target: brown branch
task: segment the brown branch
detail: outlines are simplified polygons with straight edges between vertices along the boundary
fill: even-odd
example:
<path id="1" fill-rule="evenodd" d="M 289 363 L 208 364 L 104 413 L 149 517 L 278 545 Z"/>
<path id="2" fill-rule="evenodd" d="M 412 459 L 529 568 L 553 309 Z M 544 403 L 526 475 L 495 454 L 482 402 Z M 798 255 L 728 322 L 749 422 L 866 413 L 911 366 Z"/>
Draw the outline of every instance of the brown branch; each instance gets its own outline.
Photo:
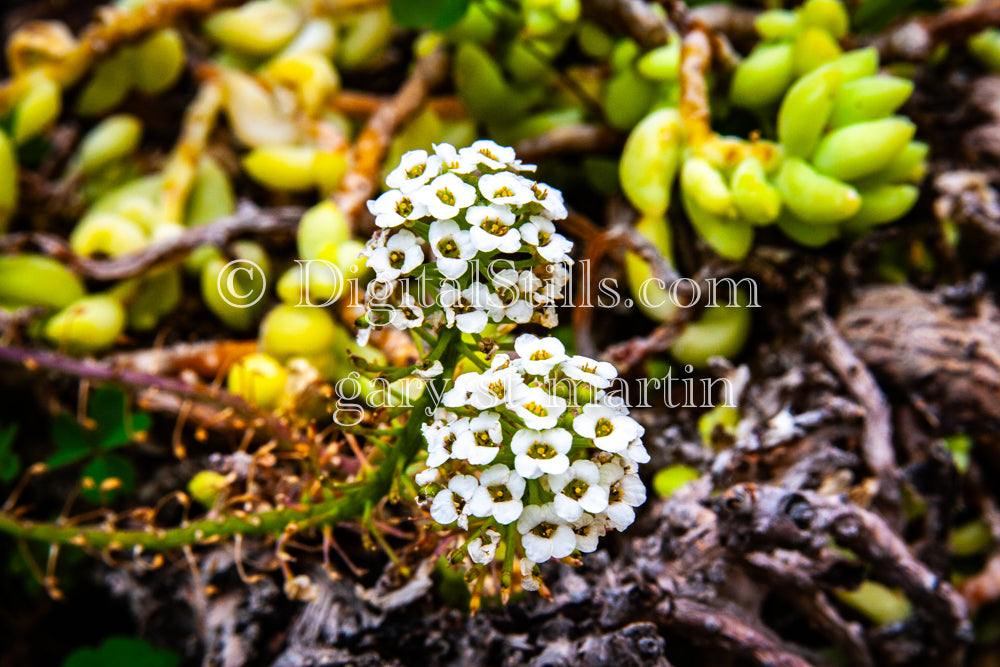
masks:
<path id="1" fill-rule="evenodd" d="M 244 428 L 258 428 L 267 433 L 284 446 L 293 446 L 299 443 L 299 439 L 284 421 L 271 414 L 263 413 L 237 395 L 211 385 L 191 384 L 182 380 L 119 368 L 89 359 L 79 359 L 48 350 L 13 347 L 0 347 L 0 362 L 22 365 L 30 370 L 41 368 L 97 382 L 105 382 L 154 393 L 165 392 L 199 403 L 211 403 L 231 410 L 245 421 Z"/>
<path id="2" fill-rule="evenodd" d="M 888 401 L 869 369 L 840 334 L 832 319 L 826 314 L 823 301 L 826 291 L 818 281 L 811 281 L 805 295 L 792 304 L 789 315 L 802 326 L 807 343 L 837 375 L 865 410 L 862 453 L 865 463 L 879 479 L 878 497 L 886 504 L 885 509 L 895 522 L 902 520 L 898 472 L 892 441 L 891 413 Z"/>
<path id="3" fill-rule="evenodd" d="M 930 57 L 939 44 L 962 42 L 987 28 L 1000 26 L 1000 0 L 985 0 L 980 2 L 952 8 L 922 18 L 910 20 L 897 25 L 872 40 L 870 44 L 877 48 L 883 61 L 894 60 L 923 61 Z"/>
<path id="4" fill-rule="evenodd" d="M 628 35 L 647 50 L 667 44 L 670 33 L 670 25 L 654 10 L 653 5 L 642 0 L 583 0 L 582 4 L 583 16 L 602 25 L 609 25 L 618 32 Z"/>
<path id="5" fill-rule="evenodd" d="M 807 554 L 817 554 L 830 545 L 830 537 L 840 546 L 849 549 L 870 567 L 870 576 L 876 581 L 901 589 L 914 604 L 916 611 L 924 616 L 942 659 L 948 664 L 960 664 L 965 644 L 972 638 L 966 603 L 950 584 L 936 575 L 914 556 L 908 544 L 894 532 L 882 517 L 840 498 L 807 491 L 793 491 L 770 485 L 745 484 L 732 487 L 716 502 L 720 539 L 728 546 L 738 551 L 766 551 L 779 547 L 798 550 Z"/>
<path id="6" fill-rule="evenodd" d="M 781 641 L 766 630 L 754 627 L 734 613 L 691 599 L 678 597 L 661 604 L 657 609 L 657 622 L 665 628 L 679 632 L 696 643 L 737 653 L 762 666 L 775 667 L 808 667 L 810 662 L 782 645 Z"/>
<path id="7" fill-rule="evenodd" d="M 349 152 L 348 159 L 349 168 L 343 179 L 339 190 L 334 196 L 334 200 L 350 224 L 356 224 L 367 202 L 378 189 L 376 182 L 387 150 L 394 135 L 425 103 L 430 90 L 446 76 L 447 58 L 443 49 L 438 48 L 418 60 L 411 75 L 389 102 L 380 107 L 371 117 Z"/>
<path id="8" fill-rule="evenodd" d="M 534 137 L 520 141 L 514 147 L 518 157 L 527 162 L 537 162 L 556 155 L 598 152 L 605 152 L 618 147 L 619 138 L 616 132 L 609 127 L 597 125 L 578 124 L 558 128 Z"/>
<path id="9" fill-rule="evenodd" d="M 391 101 L 391 97 L 363 91 L 343 90 L 333 96 L 330 103 L 331 108 L 344 114 L 353 119 L 368 119 L 380 109 Z M 468 118 L 468 111 L 457 96 L 437 96 L 427 99 L 427 106 L 441 118 L 447 120 L 459 120 Z"/>
<path id="10" fill-rule="evenodd" d="M 684 123 L 688 144 L 696 147 L 705 143 L 711 137 L 709 92 L 706 77 L 711 66 L 713 49 L 710 31 L 704 25 L 694 22 L 683 36 L 680 66 L 680 95 L 679 110 Z"/>
<path id="11" fill-rule="evenodd" d="M 712 3 L 692 8 L 688 11 L 688 19 L 702 24 L 713 32 L 724 34 L 730 39 L 742 45 L 750 45 L 759 41 L 759 36 L 755 28 L 755 21 L 758 11 L 723 3 Z"/>
<path id="12" fill-rule="evenodd" d="M 175 376 L 186 371 L 191 371 L 203 378 L 215 378 L 226 372 L 233 362 L 257 350 L 257 341 L 214 340 L 205 342 L 179 344 L 172 346 L 119 353 L 105 357 L 103 361 L 115 367 L 160 376 Z"/>
<path id="13" fill-rule="evenodd" d="M 236 238 L 251 235 L 293 234 L 303 213 L 303 208 L 290 206 L 262 210 L 248 202 L 242 202 L 234 214 L 208 224 L 191 228 L 176 237 L 156 243 L 138 251 L 110 259 L 96 259 L 77 255 L 61 237 L 46 233 L 28 232 L 0 236 L 0 254 L 18 252 L 33 246 L 63 262 L 82 277 L 100 281 L 114 281 L 134 277 L 152 268 L 180 260 L 195 249 L 204 245 L 223 246 Z"/>

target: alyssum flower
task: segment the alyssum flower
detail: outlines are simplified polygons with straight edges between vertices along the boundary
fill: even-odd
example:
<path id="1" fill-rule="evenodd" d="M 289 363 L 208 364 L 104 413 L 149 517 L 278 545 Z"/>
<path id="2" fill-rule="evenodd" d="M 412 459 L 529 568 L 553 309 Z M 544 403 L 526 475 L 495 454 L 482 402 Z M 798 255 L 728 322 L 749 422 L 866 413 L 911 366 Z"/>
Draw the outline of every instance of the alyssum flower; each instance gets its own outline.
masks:
<path id="1" fill-rule="evenodd" d="M 649 457 L 641 443 L 644 428 L 628 415 L 620 401 L 606 391 L 617 375 L 613 366 L 580 356 L 569 357 L 559 340 L 523 334 L 513 342 L 515 357 L 505 353 L 496 354 L 488 370 L 460 374 L 445 395 L 435 420 L 423 428 L 429 451 L 425 469 L 417 475 L 424 496 L 431 502 L 431 518 L 443 526 L 455 526 L 470 537 L 461 539 L 463 551 L 478 568 L 492 564 L 496 554 L 511 548 L 522 563 L 522 588 L 530 589 L 539 583 L 534 565 L 596 549 L 598 539 L 609 529 L 623 530 L 635 520 L 634 508 L 645 501 L 645 489 L 634 470 Z M 499 534 L 500 551 L 493 550 L 493 533 Z M 506 567 L 514 561 L 506 559 L 495 567 Z M 512 575 L 501 572 L 502 583 Z"/>
<path id="2" fill-rule="evenodd" d="M 523 175 L 534 167 L 518 162 L 513 150 L 483 139 L 461 150 L 447 144 L 434 145 L 434 152 L 410 151 L 385 180 L 390 189 L 368 204 L 380 231 L 363 251 L 377 281 L 388 288 L 366 291 L 366 314 L 359 321 L 359 342 L 367 341 L 371 328 L 390 324 L 403 329 L 428 324 L 430 329 L 457 327 L 464 333 L 481 334 L 490 321 L 498 325 L 534 322 L 549 327 L 556 326 L 555 307 L 569 278 L 571 242 L 555 231 L 554 221 L 567 215 L 560 192 Z M 405 301 L 412 313 L 394 317 L 390 310 L 401 307 Z M 416 302 L 422 309 L 423 320 L 411 306 Z M 418 299 L 411 293 L 419 285 L 423 292 Z"/>

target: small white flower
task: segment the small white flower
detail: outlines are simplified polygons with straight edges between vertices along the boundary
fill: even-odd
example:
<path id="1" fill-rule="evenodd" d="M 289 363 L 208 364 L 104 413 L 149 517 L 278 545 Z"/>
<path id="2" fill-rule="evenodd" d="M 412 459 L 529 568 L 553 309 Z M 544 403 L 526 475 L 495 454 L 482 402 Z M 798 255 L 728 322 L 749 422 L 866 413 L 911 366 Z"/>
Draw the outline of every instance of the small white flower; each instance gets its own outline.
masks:
<path id="1" fill-rule="evenodd" d="M 627 473 L 622 467 L 615 463 L 607 463 L 601 466 L 601 485 L 609 489 L 609 503 L 606 513 L 608 525 L 622 531 L 634 522 L 635 513 L 633 508 L 643 504 L 646 499 L 646 490 L 638 475 L 634 473 Z"/>
<path id="2" fill-rule="evenodd" d="M 467 460 L 471 465 L 484 465 L 493 461 L 499 452 L 502 441 L 502 433 L 499 414 L 492 412 L 483 412 L 470 420 L 468 429 L 458 437 L 453 448 L 454 457 Z"/>
<path id="3" fill-rule="evenodd" d="M 426 462 L 427 467 L 436 467 L 441 465 L 451 458 L 455 457 L 453 450 L 456 439 L 468 428 L 469 418 L 463 418 L 450 424 L 446 424 L 442 422 L 435 422 L 421 426 L 424 437 L 428 444 L 428 454 Z"/>
<path id="4" fill-rule="evenodd" d="M 412 296 L 408 293 L 404 293 L 402 296 L 398 305 L 392 314 L 390 324 L 395 327 L 400 329 L 415 328 L 421 326 L 424 320 L 424 313 L 422 308 Z"/>
<path id="5" fill-rule="evenodd" d="M 477 249 L 470 236 L 470 232 L 466 230 L 461 230 L 456 222 L 452 220 L 439 220 L 431 223 L 429 231 L 429 244 L 432 252 L 437 259 L 437 266 L 443 276 L 450 280 L 455 280 L 464 275 L 468 267 L 468 261 L 477 255 Z"/>
<path id="6" fill-rule="evenodd" d="M 627 464 L 625 467 L 629 470 L 634 470 L 638 464 L 648 463 L 651 459 L 649 454 L 643 444 L 640 437 L 631 442 L 626 450 L 621 456 L 626 460 Z"/>
<path id="7" fill-rule="evenodd" d="M 515 341 L 515 350 L 521 359 L 526 372 L 533 375 L 548 375 L 553 368 L 567 359 L 564 346 L 557 338 L 549 336 L 541 339 L 531 334 L 522 334 Z"/>
<path id="8" fill-rule="evenodd" d="M 476 283 L 463 290 L 459 291 L 457 287 L 452 285 L 444 287 L 438 295 L 438 301 L 444 310 L 448 327 L 455 326 L 464 333 L 473 334 L 478 334 L 482 332 L 488 323 L 487 309 L 497 298 L 481 283 Z"/>
<path id="9" fill-rule="evenodd" d="M 576 547 L 576 537 L 571 527 L 559 520 L 551 503 L 542 506 L 532 505 L 526 506 L 522 515 L 517 524 L 518 531 L 522 536 L 522 545 L 527 558 L 535 562 L 544 562 L 552 558 L 562 558 L 571 554 Z"/>
<path id="10" fill-rule="evenodd" d="M 522 499 L 525 489 L 525 482 L 523 477 L 502 464 L 496 464 L 485 470 L 480 477 L 479 486 L 475 491 L 469 503 L 469 510 L 474 516 L 481 517 L 493 516 L 500 524 L 507 525 L 518 519 L 522 515 L 523 506 Z"/>
<path id="11" fill-rule="evenodd" d="M 447 525 L 457 521 L 459 526 L 463 529 L 468 529 L 468 516 L 466 512 L 466 506 L 478 486 L 478 480 L 472 475 L 459 475 L 449 480 L 448 487 L 439 491 L 432 502 L 430 513 L 433 519 L 440 524 Z"/>
<path id="12" fill-rule="evenodd" d="M 523 288 L 530 289 L 535 283 L 530 280 L 533 276 L 530 271 L 523 271 L 519 274 L 516 269 L 506 269 L 497 273 L 492 280 L 497 298 L 497 302 L 488 311 L 489 316 L 495 322 L 500 322 L 506 319 L 518 323 L 526 323 L 530 321 L 534 308 L 532 301 L 532 293 Z M 525 274 L 531 277 L 522 279 Z M 535 278 L 539 285 L 541 281 Z"/>
<path id="13" fill-rule="evenodd" d="M 536 479 L 544 474 L 558 475 L 568 470 L 570 465 L 567 455 L 572 446 L 572 435 L 564 429 L 559 428 L 543 431 L 524 429 L 515 434 L 511 442 L 511 449 L 515 455 L 515 470 L 525 479 Z"/>
<path id="14" fill-rule="evenodd" d="M 573 522 L 579 520 L 585 511 L 594 514 L 602 512 L 608 507 L 608 489 L 600 485 L 600 470 L 596 464 L 588 460 L 576 460 L 565 473 L 548 476 L 549 487 L 555 496 L 553 503 L 557 515 L 566 522 Z"/>
<path id="15" fill-rule="evenodd" d="M 516 154 L 513 148 L 502 146 L 490 140 L 478 140 L 469 146 L 459 150 L 459 155 L 470 163 L 487 167 L 496 170 L 503 169 L 516 163 Z"/>
<path id="16" fill-rule="evenodd" d="M 532 190 L 534 197 L 534 201 L 540 204 L 548 217 L 556 220 L 565 218 L 568 213 L 563 199 L 562 192 L 543 183 L 533 183 Z"/>
<path id="17" fill-rule="evenodd" d="M 617 369 L 611 364 L 607 362 L 599 362 L 581 355 L 576 355 L 561 363 L 561 369 L 565 375 L 575 380 L 589 384 L 598 389 L 605 389 L 611 386 L 611 380 L 617 377 Z"/>
<path id="18" fill-rule="evenodd" d="M 605 523 L 606 519 L 603 515 L 595 516 L 588 514 L 583 514 L 579 519 L 570 525 L 576 537 L 576 549 L 583 553 L 591 553 L 595 551 L 598 545 L 599 538 L 606 534 Z"/>
<path id="19" fill-rule="evenodd" d="M 478 250 L 484 252 L 490 252 L 497 250 L 507 253 L 517 252 L 521 247 L 521 239 L 520 232 L 513 227 L 516 217 L 508 207 L 495 205 L 483 206 L 470 207 L 466 214 L 466 219 L 471 226 L 470 233 L 471 240 Z"/>
<path id="20" fill-rule="evenodd" d="M 410 194 L 428 182 L 440 173 L 441 159 L 435 156 L 429 156 L 426 150 L 413 150 L 404 154 L 400 161 L 400 165 L 389 173 L 386 178 L 386 184 L 391 188 L 396 188 L 405 194 Z"/>
<path id="21" fill-rule="evenodd" d="M 463 174 L 474 172 L 477 166 L 476 162 L 467 160 L 461 156 L 458 150 L 451 144 L 443 143 L 441 144 L 432 144 L 435 153 L 442 161 L 445 168 L 452 172 Z"/>
<path id="22" fill-rule="evenodd" d="M 521 583 L 521 588 L 525 591 L 538 591 L 541 583 L 539 578 L 535 573 L 536 563 L 526 558 L 520 559 Z"/>
<path id="23" fill-rule="evenodd" d="M 500 538 L 500 533 L 488 527 L 483 537 L 477 537 L 470 542 L 467 548 L 470 557 L 473 562 L 479 564 L 490 564 L 494 559 L 497 548 Z"/>
<path id="24" fill-rule="evenodd" d="M 610 407 L 596 404 L 588 404 L 583 407 L 583 412 L 574 418 L 573 427 L 577 434 L 587 438 L 591 438 L 597 448 L 614 453 L 622 453 L 628 448 L 631 442 L 643 435 L 644 431 L 643 427 L 630 417 L 622 414 Z"/>
<path id="25" fill-rule="evenodd" d="M 380 282 L 388 282 L 408 274 L 422 264 L 424 257 L 423 251 L 416 236 L 408 230 L 401 230 L 389 237 L 384 247 L 375 249 L 368 259 L 368 264 L 376 273 L 376 279 Z"/>
<path id="26" fill-rule="evenodd" d="M 416 378 L 424 380 L 435 378 L 439 376 L 443 373 L 443 363 L 439 360 L 435 360 L 429 367 L 416 369 L 413 374 Z"/>
<path id="27" fill-rule="evenodd" d="M 471 393 L 468 404 L 479 409 L 488 409 L 505 403 L 513 397 L 525 383 L 520 373 L 518 367 L 510 363 L 509 356 L 500 354 L 496 356 L 493 361 L 490 370 L 483 373 Z"/>
<path id="28" fill-rule="evenodd" d="M 415 476 L 415 481 L 417 485 L 422 486 L 436 482 L 438 480 L 440 472 L 438 468 L 429 467 L 423 470 Z"/>
<path id="29" fill-rule="evenodd" d="M 495 205 L 519 207 L 534 199 L 530 185 L 531 181 L 510 172 L 500 172 L 495 174 L 484 174 L 479 180 L 479 190 L 483 197 Z"/>
<path id="30" fill-rule="evenodd" d="M 532 216 L 529 221 L 519 228 L 521 236 L 525 243 L 535 247 L 539 255 L 548 262 L 557 263 L 567 262 L 574 243 L 560 234 L 556 233 L 555 226 L 552 221 L 541 216 Z"/>
<path id="31" fill-rule="evenodd" d="M 529 429 L 549 429 L 554 427 L 568 406 L 564 398 L 550 394 L 539 387 L 530 387 L 525 385 L 518 388 L 508 401 L 508 407 L 520 417 Z"/>
<path id="32" fill-rule="evenodd" d="M 447 407 L 453 408 L 464 407 L 471 404 L 470 399 L 472 395 L 478 388 L 480 381 L 480 374 L 472 372 L 462 374 L 455 378 L 453 387 L 442 395 L 442 404 Z M 494 404 L 486 407 L 493 407 Z"/>
<path id="33" fill-rule="evenodd" d="M 427 209 L 423 205 L 413 202 L 411 198 L 396 189 L 385 192 L 375 200 L 367 203 L 368 210 L 375 216 L 376 225 L 381 228 L 392 228 L 401 225 L 410 220 L 416 220 L 427 215 Z"/>
<path id="34" fill-rule="evenodd" d="M 469 207 L 475 202 L 477 195 L 476 188 L 464 182 L 455 173 L 445 173 L 435 178 L 428 184 L 423 186 L 413 194 L 414 200 L 425 206 L 430 215 L 440 220 L 453 219 L 461 210 Z"/>

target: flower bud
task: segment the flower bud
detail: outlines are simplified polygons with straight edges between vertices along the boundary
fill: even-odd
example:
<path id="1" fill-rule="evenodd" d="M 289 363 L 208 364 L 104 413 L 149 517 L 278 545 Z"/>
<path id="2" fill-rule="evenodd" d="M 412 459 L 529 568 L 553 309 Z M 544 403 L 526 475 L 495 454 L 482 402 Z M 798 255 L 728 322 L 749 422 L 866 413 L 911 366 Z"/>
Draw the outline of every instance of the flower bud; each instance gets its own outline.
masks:
<path id="1" fill-rule="evenodd" d="M 780 100 L 794 78 L 792 45 L 787 43 L 762 44 L 755 48 L 746 59 L 741 62 L 734 72 L 730 90 L 730 100 L 736 105 L 746 108 L 755 109 L 767 107 Z"/>
<path id="2" fill-rule="evenodd" d="M 880 120 L 858 123 L 833 131 L 820 142 L 813 157 L 813 162 L 818 170 L 830 176 L 843 180 L 853 180 L 870 175 L 888 166 L 908 144 L 915 134 L 915 125 L 909 120 L 899 116 Z"/>
<path id="3" fill-rule="evenodd" d="M 125 323 L 125 313 L 119 301 L 112 297 L 104 295 L 96 295 L 79 299 L 52 317 L 45 326 L 44 333 L 46 338 L 55 345 L 73 352 L 85 353 L 100 350 L 112 346 L 117 338 L 123 331 Z"/>
<path id="4" fill-rule="evenodd" d="M 78 277 L 58 261 L 48 256 L 29 254 L 0 256 L 0 305 L 12 308 L 27 306 L 41 306 L 55 310 L 60 310 L 85 296 L 84 286 Z"/>
<path id="5" fill-rule="evenodd" d="M 819 173 L 802 160 L 795 158 L 789 158 L 785 162 L 777 178 L 777 185 L 786 206 L 805 222 L 817 224 L 832 224 L 850 217 L 858 211 L 861 205 L 860 196 L 855 189 L 844 183 Z"/>

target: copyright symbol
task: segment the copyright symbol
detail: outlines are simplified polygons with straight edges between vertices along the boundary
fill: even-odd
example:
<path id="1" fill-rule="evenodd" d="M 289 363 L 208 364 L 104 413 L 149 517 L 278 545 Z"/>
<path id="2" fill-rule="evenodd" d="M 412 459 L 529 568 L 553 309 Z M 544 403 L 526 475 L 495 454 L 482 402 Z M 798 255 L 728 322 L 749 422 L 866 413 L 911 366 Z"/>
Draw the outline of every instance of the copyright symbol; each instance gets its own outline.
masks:
<path id="1" fill-rule="evenodd" d="M 236 308 L 249 308 L 258 303 L 264 296 L 266 289 L 266 278 L 260 266 L 251 260 L 243 259 L 236 259 L 223 266 L 217 277 L 217 286 L 220 296 L 227 304 Z"/>

